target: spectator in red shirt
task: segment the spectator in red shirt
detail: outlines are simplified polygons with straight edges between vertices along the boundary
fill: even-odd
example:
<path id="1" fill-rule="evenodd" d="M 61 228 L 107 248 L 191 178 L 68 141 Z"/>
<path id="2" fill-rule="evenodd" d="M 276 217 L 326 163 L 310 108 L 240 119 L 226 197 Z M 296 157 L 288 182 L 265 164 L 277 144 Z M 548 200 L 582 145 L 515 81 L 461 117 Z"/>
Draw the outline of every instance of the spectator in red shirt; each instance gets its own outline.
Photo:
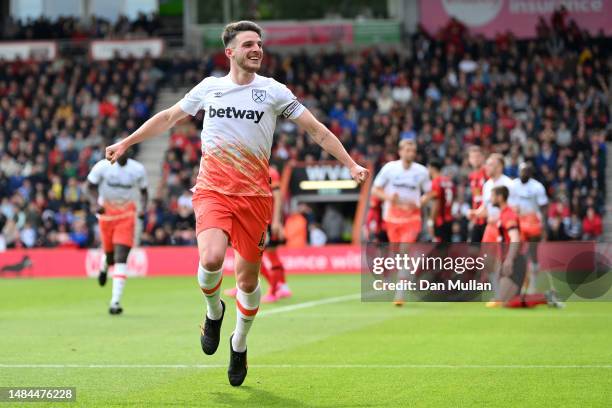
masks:
<path id="1" fill-rule="evenodd" d="M 587 210 L 586 216 L 583 220 L 583 240 L 596 240 L 602 235 L 603 229 L 602 224 L 602 220 L 601 216 L 596 213 L 593 207 L 589 207 Z"/>

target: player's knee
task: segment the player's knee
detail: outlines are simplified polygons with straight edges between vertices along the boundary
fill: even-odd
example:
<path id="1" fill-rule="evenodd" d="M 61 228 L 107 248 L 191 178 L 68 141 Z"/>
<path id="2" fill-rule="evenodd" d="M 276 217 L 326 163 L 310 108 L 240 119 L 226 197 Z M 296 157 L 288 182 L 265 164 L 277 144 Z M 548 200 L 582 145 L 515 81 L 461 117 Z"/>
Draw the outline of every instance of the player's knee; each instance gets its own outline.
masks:
<path id="1" fill-rule="evenodd" d="M 252 279 L 239 279 L 237 283 L 237 286 L 240 291 L 247 293 L 252 293 L 257 288 L 258 284 L 258 280 L 259 279 L 256 278 Z"/>
<path id="2" fill-rule="evenodd" d="M 208 249 L 200 252 L 200 261 L 203 268 L 209 271 L 216 271 L 222 268 L 225 253 L 220 250 Z"/>

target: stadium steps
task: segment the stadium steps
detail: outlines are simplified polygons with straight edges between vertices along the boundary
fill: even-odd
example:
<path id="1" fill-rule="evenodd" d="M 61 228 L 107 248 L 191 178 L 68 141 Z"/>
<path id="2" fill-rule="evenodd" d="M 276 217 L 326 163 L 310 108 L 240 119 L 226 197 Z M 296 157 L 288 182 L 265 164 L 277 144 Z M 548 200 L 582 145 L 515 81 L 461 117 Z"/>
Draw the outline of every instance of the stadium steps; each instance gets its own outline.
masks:
<path id="1" fill-rule="evenodd" d="M 604 242 L 610 242 L 612 239 L 612 186 L 606 184 L 606 209 L 604 217 L 604 224 L 603 228 Z M 607 143 L 606 172 L 606 180 L 608 184 L 612 178 L 612 143 Z"/>
<path id="2" fill-rule="evenodd" d="M 170 132 L 163 133 L 163 135 L 144 141 L 141 146 L 137 159 L 143 164 L 147 173 L 149 181 L 149 195 L 152 199 L 157 197 L 158 190 L 162 176 L 162 165 L 165 160 L 165 156 L 168 146 L 170 136 Z M 189 89 L 176 89 L 164 87 L 160 90 L 154 112 L 158 112 L 173 105 L 184 96 Z"/>

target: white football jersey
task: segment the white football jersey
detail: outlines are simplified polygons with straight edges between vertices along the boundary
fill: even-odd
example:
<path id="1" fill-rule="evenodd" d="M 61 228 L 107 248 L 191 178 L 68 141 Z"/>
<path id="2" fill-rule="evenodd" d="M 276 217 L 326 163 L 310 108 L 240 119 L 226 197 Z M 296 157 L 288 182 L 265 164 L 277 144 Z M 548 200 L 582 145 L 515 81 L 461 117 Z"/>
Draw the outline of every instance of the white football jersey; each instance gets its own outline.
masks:
<path id="1" fill-rule="evenodd" d="M 201 135 L 202 145 L 202 158 L 195 188 L 213 190 L 230 195 L 271 196 L 268 166 L 277 116 L 295 120 L 302 114 L 305 108 L 287 87 L 271 78 L 256 75 L 251 84 L 239 85 L 233 82 L 229 75 L 220 78 L 207 77 L 190 91 L 179 102 L 180 109 L 191 115 L 195 115 L 201 110 L 206 111 Z"/>
<path id="2" fill-rule="evenodd" d="M 420 206 L 420 197 L 431 190 L 431 183 L 428 171 L 426 167 L 416 162 L 411 163 L 410 167 L 406 169 L 401 160 L 395 160 L 385 164 L 381 169 L 374 180 L 373 185 L 384 189 L 385 194 L 390 195 L 397 193 L 402 201 L 414 202 L 418 206 Z M 389 211 L 389 203 L 385 201 L 383 205 L 383 220 Z"/>
<path id="3" fill-rule="evenodd" d="M 486 206 L 489 221 L 494 221 L 498 219 L 500 212 L 499 208 L 494 206 L 491 202 L 491 197 L 493 188 L 500 186 L 505 186 L 509 189 L 509 194 L 508 203 L 512 205 L 512 200 L 514 199 L 513 192 L 513 183 L 512 179 L 507 176 L 502 174 L 496 181 L 490 178 L 484 183 L 482 196 L 483 202 Z"/>
<path id="4" fill-rule="evenodd" d="M 128 159 L 124 167 L 116 162 L 112 165 L 108 160 L 104 159 L 94 165 L 87 178 L 90 183 L 98 185 L 99 193 L 99 204 L 102 205 L 109 203 L 122 204 L 129 202 L 137 202 L 141 189 L 147 188 L 148 184 L 145 170 L 142 164 L 132 159 Z"/>
<path id="5" fill-rule="evenodd" d="M 527 183 L 523 183 L 519 178 L 513 179 L 513 185 L 512 189 L 513 195 L 512 205 L 518 208 L 520 214 L 540 213 L 540 207 L 548 204 L 548 198 L 544 186 L 538 181 L 532 178 L 529 179 Z"/>

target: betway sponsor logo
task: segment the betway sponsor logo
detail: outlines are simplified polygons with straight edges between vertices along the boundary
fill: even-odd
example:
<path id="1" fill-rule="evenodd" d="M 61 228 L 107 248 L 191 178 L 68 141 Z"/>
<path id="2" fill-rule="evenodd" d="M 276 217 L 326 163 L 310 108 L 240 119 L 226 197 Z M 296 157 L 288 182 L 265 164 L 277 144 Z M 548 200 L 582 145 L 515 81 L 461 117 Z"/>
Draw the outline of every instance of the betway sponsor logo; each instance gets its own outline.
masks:
<path id="1" fill-rule="evenodd" d="M 237 109 L 235 107 L 215 108 L 210 105 L 208 112 L 208 117 L 212 118 L 217 117 L 221 118 L 238 119 L 253 120 L 255 124 L 258 124 L 264 115 L 264 111 L 249 110 Z"/>

